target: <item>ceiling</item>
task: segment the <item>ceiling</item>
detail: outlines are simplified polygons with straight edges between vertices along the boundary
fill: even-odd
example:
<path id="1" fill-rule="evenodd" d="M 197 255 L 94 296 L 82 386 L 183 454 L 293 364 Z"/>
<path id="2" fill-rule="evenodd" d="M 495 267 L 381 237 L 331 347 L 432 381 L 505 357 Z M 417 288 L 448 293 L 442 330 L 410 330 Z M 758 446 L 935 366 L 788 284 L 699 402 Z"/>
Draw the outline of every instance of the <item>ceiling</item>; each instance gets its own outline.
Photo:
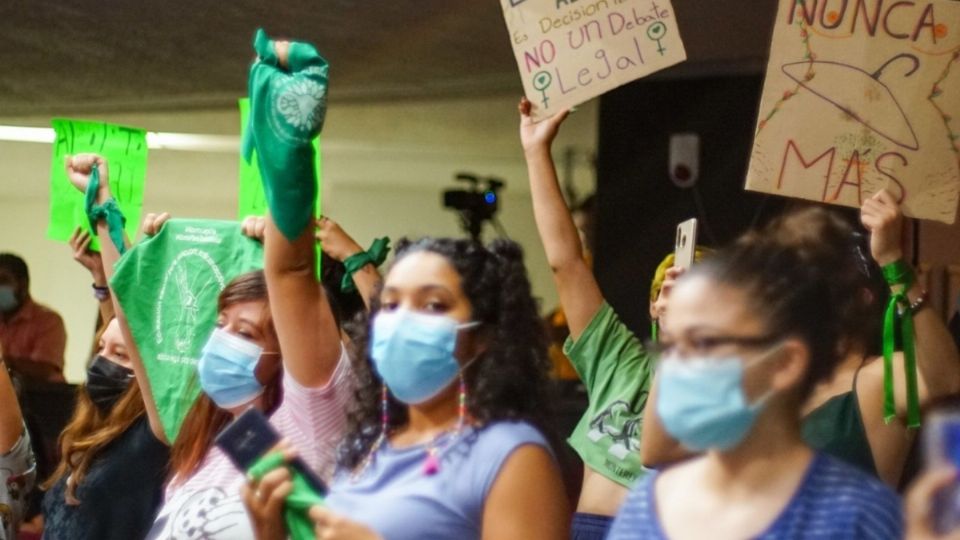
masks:
<path id="1" fill-rule="evenodd" d="M 520 92 L 520 83 L 498 0 L 289 0 L 282 2 L 258 2 L 251 0 L 28 0 L 5 0 L 0 3 L 0 117 L 90 112 L 165 110 L 230 107 L 245 91 L 246 69 L 253 55 L 251 43 L 254 30 L 260 25 L 270 33 L 314 42 L 331 64 L 331 101 L 418 99 Z M 673 0 L 689 61 L 658 76 L 694 76 L 709 73 L 760 71 L 766 53 L 777 0 Z"/>

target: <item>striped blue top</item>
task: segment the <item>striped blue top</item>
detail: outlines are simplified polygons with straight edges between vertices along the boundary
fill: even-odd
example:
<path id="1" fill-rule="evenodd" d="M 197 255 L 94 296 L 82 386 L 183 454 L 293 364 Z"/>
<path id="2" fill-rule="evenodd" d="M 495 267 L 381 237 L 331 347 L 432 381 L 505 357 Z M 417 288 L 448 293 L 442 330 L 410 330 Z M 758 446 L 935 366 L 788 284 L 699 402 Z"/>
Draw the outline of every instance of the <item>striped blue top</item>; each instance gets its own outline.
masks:
<path id="1" fill-rule="evenodd" d="M 897 539 L 903 537 L 903 518 L 899 499 L 895 493 L 879 481 L 854 467 L 818 452 L 799 488 L 787 506 L 766 531 L 755 538 L 766 540 L 800 539 L 807 540 L 848 539 Z M 656 512 L 654 486 L 658 473 L 649 475 L 631 491 L 614 522 L 607 540 L 667 539 Z"/>

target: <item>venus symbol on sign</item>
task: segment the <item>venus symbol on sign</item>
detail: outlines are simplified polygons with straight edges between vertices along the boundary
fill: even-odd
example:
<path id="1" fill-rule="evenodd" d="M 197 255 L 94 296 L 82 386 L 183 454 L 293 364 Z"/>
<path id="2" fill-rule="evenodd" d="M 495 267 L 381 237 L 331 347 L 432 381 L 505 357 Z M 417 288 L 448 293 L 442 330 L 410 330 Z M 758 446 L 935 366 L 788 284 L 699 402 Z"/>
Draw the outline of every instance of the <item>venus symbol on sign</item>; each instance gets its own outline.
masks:
<path id="1" fill-rule="evenodd" d="M 548 108 L 548 98 L 546 94 L 546 90 L 552 82 L 552 75 L 547 71 L 540 71 L 533 76 L 533 85 L 534 89 L 540 92 L 542 97 L 542 104 L 544 108 Z"/>
<path id="2" fill-rule="evenodd" d="M 650 25 L 647 30 L 648 38 L 657 42 L 658 47 L 657 51 L 663 56 L 666 50 L 662 45 L 661 41 L 665 36 L 667 29 L 666 25 L 662 22 L 658 21 Z"/>

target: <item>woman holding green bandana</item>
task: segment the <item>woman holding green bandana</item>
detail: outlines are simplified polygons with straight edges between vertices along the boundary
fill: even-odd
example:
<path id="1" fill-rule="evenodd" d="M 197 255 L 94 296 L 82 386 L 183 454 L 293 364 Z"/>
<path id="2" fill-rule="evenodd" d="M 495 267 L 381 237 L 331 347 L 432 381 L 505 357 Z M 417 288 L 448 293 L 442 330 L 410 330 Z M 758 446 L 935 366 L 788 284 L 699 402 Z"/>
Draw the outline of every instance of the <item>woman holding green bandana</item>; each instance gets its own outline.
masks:
<path id="1" fill-rule="evenodd" d="M 299 448 L 306 463 L 321 474 L 328 474 L 346 421 L 344 411 L 353 394 L 352 375 L 335 316 L 316 277 L 313 222 L 308 222 L 294 243 L 281 236 L 271 235 L 271 225 L 267 225 L 263 271 L 244 273 L 228 283 L 217 299 L 217 326 L 203 350 L 197 372 L 202 392 L 192 407 L 171 448 L 171 471 L 164 502 L 147 538 L 197 538 L 220 539 L 253 538 L 252 526 L 239 497 L 245 477 L 213 443 L 214 436 L 232 419 L 251 405 L 267 413 L 274 428 Z M 93 203 L 110 214 L 108 168 L 104 158 L 90 154 L 72 157 L 68 165 L 71 181 L 85 191 L 93 177 L 99 177 L 101 187 L 93 193 Z M 135 348 L 130 349 L 155 436 L 166 440 L 145 370 Z M 105 219 L 93 212 L 102 242 L 104 265 L 110 275 L 119 250 L 112 240 L 109 214 Z M 318 339 L 310 349 L 290 345 L 289 335 L 308 334 Z M 270 297 L 286 299 L 279 306 L 268 301 Z M 116 306 L 123 328 L 127 325 L 122 311 Z M 124 328 L 128 343 L 134 343 L 128 328 Z M 163 219 L 153 221 L 154 232 L 161 226 Z"/>

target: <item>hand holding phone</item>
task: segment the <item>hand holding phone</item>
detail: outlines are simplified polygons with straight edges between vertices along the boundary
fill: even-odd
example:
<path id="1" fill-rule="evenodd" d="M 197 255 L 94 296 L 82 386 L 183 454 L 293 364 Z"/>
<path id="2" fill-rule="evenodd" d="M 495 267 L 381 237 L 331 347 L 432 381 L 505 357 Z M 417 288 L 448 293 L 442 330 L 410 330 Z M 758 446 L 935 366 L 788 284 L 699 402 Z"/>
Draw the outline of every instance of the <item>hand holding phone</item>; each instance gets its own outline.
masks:
<path id="1" fill-rule="evenodd" d="M 696 218 L 692 218 L 679 224 L 677 227 L 675 243 L 674 262 L 673 266 L 686 270 L 690 268 L 694 262 L 697 238 L 697 230 L 698 222 Z"/>
<path id="2" fill-rule="evenodd" d="M 240 415 L 216 437 L 215 442 L 241 471 L 245 472 L 260 458 L 266 454 L 280 442 L 281 437 L 269 423 L 266 417 L 257 409 L 251 408 Z M 304 476 L 310 486 L 319 495 L 326 496 L 328 489 L 325 483 L 299 456 L 288 462 L 289 466 Z"/>

